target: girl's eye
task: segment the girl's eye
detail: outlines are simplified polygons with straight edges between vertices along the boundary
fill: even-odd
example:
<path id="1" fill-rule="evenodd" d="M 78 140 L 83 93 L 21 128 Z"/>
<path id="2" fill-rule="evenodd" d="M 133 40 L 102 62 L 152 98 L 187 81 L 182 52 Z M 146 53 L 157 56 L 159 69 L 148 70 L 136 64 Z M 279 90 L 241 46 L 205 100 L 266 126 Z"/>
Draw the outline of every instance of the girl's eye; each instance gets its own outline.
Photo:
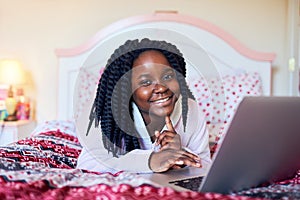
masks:
<path id="1" fill-rule="evenodd" d="M 168 80 L 172 80 L 174 78 L 174 74 L 167 74 L 163 76 L 163 80 L 167 81 Z"/>
<path id="2" fill-rule="evenodd" d="M 152 84 L 152 81 L 150 80 L 142 80 L 141 82 L 140 80 L 140 85 L 143 86 L 148 86 Z"/>

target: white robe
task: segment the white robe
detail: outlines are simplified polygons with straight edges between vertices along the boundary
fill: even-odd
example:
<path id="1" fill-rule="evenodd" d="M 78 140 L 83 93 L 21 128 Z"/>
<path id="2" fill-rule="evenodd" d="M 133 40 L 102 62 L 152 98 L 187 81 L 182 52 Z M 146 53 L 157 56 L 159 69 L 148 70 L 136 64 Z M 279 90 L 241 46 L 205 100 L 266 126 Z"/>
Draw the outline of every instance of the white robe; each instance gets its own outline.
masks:
<path id="1" fill-rule="evenodd" d="M 77 123 L 79 140 L 83 148 L 83 149 L 78 159 L 77 168 L 100 172 L 108 172 L 115 173 L 121 171 L 127 171 L 137 173 L 150 173 L 153 171 L 149 168 L 148 161 L 149 157 L 152 152 L 155 151 L 156 146 L 151 142 L 151 139 L 147 131 L 141 114 L 135 104 L 133 104 L 133 115 L 135 127 L 140 135 L 140 143 L 141 149 L 136 149 L 129 152 L 116 158 L 104 148 L 102 140 L 101 128 L 92 127 L 89 132 L 88 136 L 85 135 L 87 129 L 82 127 L 87 127 L 87 121 L 89 114 L 88 110 L 86 111 L 80 116 L 79 123 Z M 176 132 L 180 134 L 182 146 L 189 149 L 191 151 L 200 156 L 202 164 L 211 164 L 209 145 L 209 138 L 204 117 L 197 103 L 189 98 L 188 104 L 189 108 L 187 120 L 186 130 L 184 133 L 181 111 L 181 99 L 179 98 L 171 115 L 171 120 Z M 165 130 L 166 126 L 162 129 Z"/>

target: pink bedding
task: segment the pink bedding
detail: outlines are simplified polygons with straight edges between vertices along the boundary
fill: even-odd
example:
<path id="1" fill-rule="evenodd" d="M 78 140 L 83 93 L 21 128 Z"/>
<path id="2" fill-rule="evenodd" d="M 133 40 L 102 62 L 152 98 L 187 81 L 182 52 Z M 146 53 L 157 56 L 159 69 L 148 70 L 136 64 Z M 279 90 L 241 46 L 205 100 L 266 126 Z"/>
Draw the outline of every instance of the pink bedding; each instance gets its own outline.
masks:
<path id="1" fill-rule="evenodd" d="M 213 193 L 200 193 L 191 191 L 187 192 L 179 192 L 169 188 L 157 188 L 148 181 L 134 174 L 124 172 L 120 172 L 116 174 L 98 173 L 75 169 L 77 158 L 81 151 L 81 147 L 76 136 L 70 134 L 59 130 L 49 130 L 45 132 L 37 133 L 32 137 L 25 139 L 9 145 L 0 147 L 0 199 L 261 199 L 265 198 L 278 199 L 300 199 L 300 172 L 296 173 L 294 178 L 277 183 L 247 190 L 242 191 L 237 194 L 224 195 Z"/>

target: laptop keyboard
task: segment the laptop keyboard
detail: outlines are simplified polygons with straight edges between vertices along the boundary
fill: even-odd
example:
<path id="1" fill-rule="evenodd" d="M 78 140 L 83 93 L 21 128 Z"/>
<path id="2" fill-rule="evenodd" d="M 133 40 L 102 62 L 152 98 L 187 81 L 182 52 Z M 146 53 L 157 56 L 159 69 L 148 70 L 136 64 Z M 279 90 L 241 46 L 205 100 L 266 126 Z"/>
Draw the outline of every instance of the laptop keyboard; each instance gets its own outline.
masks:
<path id="1" fill-rule="evenodd" d="M 178 186 L 194 191 L 199 191 L 199 189 L 201 182 L 203 178 L 204 177 L 196 177 L 192 178 L 184 179 L 168 182 L 177 186 Z"/>

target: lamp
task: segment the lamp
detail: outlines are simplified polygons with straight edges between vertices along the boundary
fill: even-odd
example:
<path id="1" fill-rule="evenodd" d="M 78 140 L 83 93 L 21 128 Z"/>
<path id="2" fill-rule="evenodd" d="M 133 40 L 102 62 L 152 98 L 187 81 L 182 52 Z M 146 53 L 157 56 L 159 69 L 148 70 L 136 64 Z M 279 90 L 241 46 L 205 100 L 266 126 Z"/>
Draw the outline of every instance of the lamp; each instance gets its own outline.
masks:
<path id="1" fill-rule="evenodd" d="M 23 69 L 21 68 L 21 64 L 16 60 L 5 59 L 0 61 L 0 83 L 8 85 L 9 87 L 7 98 L 5 100 L 5 104 L 8 115 L 4 120 L 7 121 L 16 121 L 17 119 L 15 113 L 16 115 L 16 107 L 17 101 L 14 97 L 13 86 L 25 83 L 25 77 Z"/>

